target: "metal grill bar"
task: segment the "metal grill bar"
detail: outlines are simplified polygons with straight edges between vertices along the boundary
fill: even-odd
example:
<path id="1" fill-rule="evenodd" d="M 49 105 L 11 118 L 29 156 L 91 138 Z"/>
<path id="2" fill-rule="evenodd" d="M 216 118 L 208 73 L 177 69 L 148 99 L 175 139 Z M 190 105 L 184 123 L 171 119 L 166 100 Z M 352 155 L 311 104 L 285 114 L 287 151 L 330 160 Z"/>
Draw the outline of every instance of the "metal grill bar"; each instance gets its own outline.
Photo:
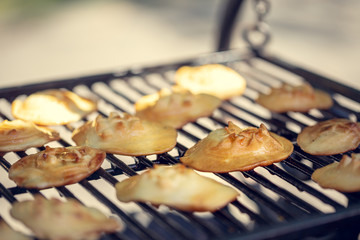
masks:
<path id="1" fill-rule="evenodd" d="M 318 210 L 314 208 L 310 205 L 298 199 L 298 202 L 303 202 L 299 204 L 301 205 L 305 205 L 314 212 L 319 212 Z M 183 133 L 186 135 L 196 141 L 197 141 L 201 140 L 197 138 L 190 133 L 186 132 L 186 131 L 181 130 L 179 131 Z M 272 185 L 270 188 L 274 190 L 275 188 L 278 193 L 283 191 L 275 185 Z M 287 193 L 287 195 L 293 202 L 295 198 L 296 199 L 297 198 L 293 196 L 289 193 Z M 221 110 L 225 112 L 230 115 L 231 115 L 236 118 L 238 118 L 238 116 L 234 115 L 230 112 L 227 111 L 223 109 Z M 266 180 L 262 179 L 262 181 L 261 181 L 263 185 L 267 185 L 269 184 Z M 258 178 L 252 177 L 260 182 L 259 177 L 259 174 L 258 176 L 257 174 Z M 135 103 L 130 100 L 131 99 L 126 99 L 129 101 L 133 104 Z M 252 125 L 251 123 L 247 122 L 245 123 L 248 125 Z M 201 129 L 205 130 L 209 130 L 204 127 Z M 150 84 L 148 85 L 150 85 L 155 88 L 154 85 Z M 252 174 L 247 173 L 249 177 Z M 196 124 L 197 126 L 201 126 L 202 125 Z M 146 94 L 142 92 L 141 94 Z M 117 92 L 120 94 L 122 93 Z M 159 90 L 158 88 L 157 90 Z M 253 177 L 253 174 L 252 175 Z"/>
<path id="2" fill-rule="evenodd" d="M 256 56 L 270 63 L 278 66 L 286 70 L 302 77 L 311 83 L 314 87 L 318 88 L 323 89 L 329 92 L 333 92 L 341 94 L 359 103 L 360 101 L 360 96 L 359 92 L 355 89 L 351 88 L 340 83 L 336 82 L 331 79 L 309 71 L 303 68 L 296 66 L 284 61 L 277 57 L 266 54 L 265 53 L 255 52 Z"/>
<path id="3" fill-rule="evenodd" d="M 131 227 L 134 232 L 138 234 L 138 236 L 144 239 L 158 239 L 159 235 L 152 236 L 150 231 L 141 226 L 141 224 L 136 221 L 123 212 L 118 208 L 110 201 L 93 187 L 89 183 L 88 181 L 84 180 L 79 183 L 89 191 L 111 209 L 123 219 L 128 223 L 127 227 Z M 8 201 L 12 203 L 17 201 L 13 193 L 6 188 L 0 183 L 0 191 L 1 195 L 5 197 Z M 74 194 L 65 187 L 56 187 L 57 190 L 64 196 L 68 198 L 73 198 L 81 202 Z M 7 171 L 9 169 L 10 165 L 3 157 L 1 163 L 5 163 Z M 27 190 L 33 194 L 42 194 L 37 190 Z M 102 171 L 106 173 L 103 169 L 97 171 Z"/>
<path id="4" fill-rule="evenodd" d="M 0 184 L 0 190 L 1 196 L 4 196 L 10 203 L 14 203 L 16 200 L 16 199 L 10 191 L 2 184 Z"/>
<path id="5" fill-rule="evenodd" d="M 292 203 L 296 205 L 300 208 L 310 213 L 318 213 L 322 212 L 318 210 L 308 203 L 305 202 L 295 196 L 289 192 L 274 184 L 273 184 L 269 181 L 254 171 L 243 172 L 245 174 L 261 184 L 263 186 L 273 190 L 275 192 L 282 196 Z"/>
<path id="6" fill-rule="evenodd" d="M 146 204 L 138 203 L 144 210 L 149 212 L 152 216 L 156 217 L 160 224 L 165 225 L 165 227 L 169 229 L 173 229 L 177 234 L 178 235 L 185 239 L 191 239 L 191 238 L 190 234 L 189 236 L 185 235 L 181 228 L 183 227 L 181 226 L 177 226 L 178 224 L 168 219 L 166 219 L 153 209 L 147 205 Z M 110 160 L 115 166 L 120 168 L 122 171 L 130 176 L 136 175 L 137 173 L 131 169 L 125 164 L 114 156 L 110 154 L 108 154 L 108 156 Z"/>
<path id="7" fill-rule="evenodd" d="M 329 204 L 338 209 L 344 208 L 344 207 L 331 199 L 327 197 L 327 196 L 304 184 L 302 182 L 283 170 L 278 167 L 275 165 L 271 165 L 265 167 L 269 172 L 282 178 L 290 183 L 301 191 L 306 191 L 320 199 L 325 203 Z"/>
<path id="8" fill-rule="evenodd" d="M 316 232 L 327 232 L 326 226 L 344 226 L 360 216 L 356 209 L 360 206 L 360 194 L 330 194 L 312 183 L 310 176 L 315 169 L 326 165 L 341 158 L 341 154 L 327 157 L 312 156 L 302 151 L 296 144 L 297 132 L 310 123 L 337 117 L 354 118 L 359 119 L 359 113 L 335 100 L 335 106 L 329 110 L 303 114 L 263 114 L 254 110 L 256 94 L 272 86 L 289 80 L 273 71 L 265 70 L 256 64 L 260 61 L 264 61 L 276 68 L 280 66 L 283 70 L 300 76 L 300 81 L 309 80 L 315 87 L 325 89 L 333 95 L 340 94 L 358 102 L 359 92 L 341 85 L 338 92 L 338 85 L 332 82 L 328 85 L 327 79 L 302 69 L 297 68 L 273 58 L 229 51 L 222 54 L 218 53 L 179 63 L 150 67 L 88 77 L 57 81 L 14 88 L 0 89 L 0 104 L 3 99 L 7 107 L 20 94 L 30 94 L 36 91 L 52 88 L 64 88 L 74 91 L 83 91 L 99 99 L 99 114 L 106 116 L 113 110 L 124 112 L 134 113 L 133 105 L 140 96 L 152 93 L 174 84 L 172 77 L 176 69 L 182 65 L 201 64 L 217 62 L 229 65 L 248 78 L 248 87 L 244 95 L 224 102 L 214 115 L 187 125 L 178 131 L 181 137 L 173 151 L 155 156 L 145 156 L 133 157 L 131 163 L 119 155 L 107 154 L 106 161 L 110 167 L 102 167 L 91 176 L 77 184 L 54 188 L 60 197 L 73 198 L 87 205 L 88 200 L 79 195 L 72 187 L 80 187 L 90 194 L 95 200 L 121 219 L 126 227 L 125 231 L 104 236 L 103 239 L 217 239 L 239 237 L 246 239 L 261 239 L 273 237 L 284 238 L 298 234 L 302 236 L 309 236 Z M 228 119 L 238 122 L 246 126 L 257 126 L 261 122 L 267 124 L 271 130 L 291 140 L 294 144 L 294 153 L 283 162 L 241 173 L 237 172 L 233 173 L 211 174 L 216 180 L 224 181 L 240 191 L 240 198 L 231 203 L 225 208 L 215 212 L 206 214 L 188 213 L 171 209 L 157 209 L 145 203 L 136 203 L 133 210 L 128 209 L 128 205 L 124 205 L 113 200 L 114 196 L 110 196 L 96 187 L 98 183 L 107 183 L 113 188 L 118 181 L 151 167 L 155 164 L 177 164 L 187 148 L 216 128 L 226 126 Z M 40 194 L 47 198 L 48 190 L 28 190 L 9 185 L 8 181 L 0 182 L 0 201 L 4 200 L 11 204 L 24 195 Z M 8 160 L 10 156 L 0 156 L 0 165 L 6 174 L 14 160 Z M 0 115 L 1 119 L 12 119 L 8 112 L 1 108 Z M 27 151 L 14 152 L 17 158 L 27 156 Z M 62 139 L 57 143 L 63 146 L 72 145 L 68 140 Z M 151 227 L 143 222 L 143 217 L 137 217 L 138 214 L 150 219 Z M 73 129 L 67 125 L 63 130 L 70 134 Z M 0 219 L 5 219 L 0 207 Z M 319 77 L 321 82 L 314 83 Z M 360 152 L 359 148 L 352 152 Z M 41 151 L 43 147 L 35 150 Z"/>
<path id="9" fill-rule="evenodd" d="M 298 203 L 299 205 L 304 207 L 304 206 L 314 212 L 319 213 L 319 211 L 308 204 L 297 198 L 290 193 L 285 191 L 279 187 L 273 184 L 272 184 L 261 176 L 257 174 L 253 171 L 243 172 L 246 176 L 250 177 L 259 182 L 264 186 L 269 188 L 281 195 L 284 196 L 293 202 Z M 197 142 L 197 141 L 201 140 L 192 135 L 192 134 L 185 131 L 180 131 L 186 134 Z M 288 218 L 290 218 L 290 216 L 285 213 L 282 214 Z M 282 212 L 282 210 L 277 209 L 277 211 Z M 231 184 L 235 185 L 234 182 Z"/>
<path id="10" fill-rule="evenodd" d="M 99 201 L 103 203 L 115 212 L 123 217 L 127 216 L 108 199 L 97 190 L 87 181 L 83 179 L 80 183 L 80 184 L 95 196 Z M 134 220 L 127 217 L 126 220 L 133 224 L 133 225 L 137 230 L 140 235 L 146 238 L 153 239 L 157 239 L 156 234 L 152 233 L 147 229 L 141 227 L 141 225 Z"/>

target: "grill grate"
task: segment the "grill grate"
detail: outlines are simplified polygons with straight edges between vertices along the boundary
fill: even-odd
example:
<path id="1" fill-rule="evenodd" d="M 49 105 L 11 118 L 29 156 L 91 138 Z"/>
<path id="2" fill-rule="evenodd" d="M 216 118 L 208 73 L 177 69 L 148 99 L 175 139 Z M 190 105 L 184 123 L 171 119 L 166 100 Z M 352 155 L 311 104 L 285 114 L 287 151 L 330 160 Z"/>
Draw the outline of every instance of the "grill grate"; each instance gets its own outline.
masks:
<path id="1" fill-rule="evenodd" d="M 30 231 L 9 216 L 9 210 L 15 201 L 29 198 L 34 194 L 41 194 L 48 198 L 54 196 L 76 199 L 88 206 L 94 206 L 106 213 L 120 219 L 125 225 L 124 231 L 114 234 L 104 235 L 102 239 L 233 239 L 302 238 L 309 236 L 321 236 L 329 240 L 345 229 L 351 237 L 357 236 L 359 229 L 351 223 L 360 220 L 360 193 L 344 194 L 331 190 L 322 189 L 309 179 L 314 169 L 341 159 L 341 155 L 327 156 L 312 156 L 302 151 L 296 144 L 296 138 L 301 128 L 321 120 L 337 117 L 349 118 L 358 121 L 360 115 L 359 92 L 312 73 L 267 56 L 235 51 L 228 51 L 208 55 L 180 63 L 133 69 L 115 73 L 8 88 L 0 90 L 0 118 L 12 120 L 10 105 L 16 96 L 51 88 L 64 88 L 99 99 L 98 112 L 89 116 L 92 120 L 97 114 L 108 115 L 112 110 L 134 114 L 133 104 L 140 96 L 156 92 L 162 88 L 171 86 L 174 72 L 180 65 L 214 63 L 222 63 L 230 66 L 246 77 L 248 85 L 244 95 L 232 99 L 223 103 L 213 115 L 188 124 L 178 131 L 178 143 L 172 151 L 158 155 L 131 157 L 108 154 L 106 160 L 100 169 L 91 176 L 77 184 L 43 190 L 28 190 L 18 187 L 8 179 L 7 173 L 11 165 L 20 158 L 45 148 L 32 149 L 22 152 L 8 153 L 0 157 L 0 216 L 15 229 L 31 235 Z M 114 186 L 117 182 L 151 167 L 155 164 L 174 164 L 179 162 L 179 157 L 192 145 L 204 137 L 212 130 L 226 125 L 229 119 L 242 126 L 257 126 L 264 122 L 270 130 L 287 138 L 294 143 L 295 149 L 293 154 L 285 161 L 265 167 L 259 167 L 251 171 L 216 174 L 200 173 L 233 186 L 240 191 L 240 197 L 226 207 L 213 213 L 193 213 L 171 210 L 163 206 L 158 208 L 142 203 L 121 203 L 116 198 Z M 318 88 L 326 89 L 335 99 L 335 106 L 327 111 L 312 110 L 306 114 L 295 113 L 279 114 L 271 113 L 259 106 L 254 101 L 258 93 L 284 82 L 296 83 L 306 80 Z M 82 124 L 86 119 L 81 122 L 56 128 L 63 138 L 59 141 L 50 143 L 51 146 L 68 146 L 74 144 L 70 138 L 72 129 Z M 353 152 L 360 152 L 358 147 Z M 334 230 L 329 232 L 329 227 Z"/>

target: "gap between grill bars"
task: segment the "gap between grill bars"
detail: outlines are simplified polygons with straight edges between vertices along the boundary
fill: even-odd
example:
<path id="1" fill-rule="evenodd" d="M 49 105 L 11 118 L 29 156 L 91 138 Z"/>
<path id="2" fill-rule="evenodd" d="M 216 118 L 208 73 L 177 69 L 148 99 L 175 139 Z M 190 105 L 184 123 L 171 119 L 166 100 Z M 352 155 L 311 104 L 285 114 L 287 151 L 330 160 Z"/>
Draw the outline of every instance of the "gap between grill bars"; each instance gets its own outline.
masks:
<path id="1" fill-rule="evenodd" d="M 296 137 L 303 127 L 331 118 L 340 117 L 359 121 L 360 104 L 357 102 L 358 92 L 341 85 L 338 92 L 334 84 L 321 77 L 321 81 L 316 82 L 316 87 L 326 89 L 332 96 L 336 105 L 331 109 L 326 111 L 312 110 L 307 114 L 290 112 L 286 114 L 274 114 L 256 104 L 254 100 L 259 92 L 267 92 L 270 87 L 277 86 L 284 82 L 295 84 L 310 79 L 311 85 L 318 75 L 306 72 L 306 80 L 302 71 L 267 57 L 240 53 L 235 50 L 207 55 L 196 59 L 173 64 L 134 69 L 108 74 L 5 89 L 0 89 L 0 118 L 12 120 L 10 104 L 16 96 L 51 88 L 65 88 L 80 94 L 98 99 L 98 111 L 80 122 L 64 126 L 55 127 L 63 137 L 60 141 L 49 143 L 52 147 L 74 145 L 71 139 L 71 131 L 76 127 L 99 114 L 107 116 L 111 111 L 134 113 L 133 105 L 139 97 L 173 85 L 173 74 L 180 65 L 214 63 L 226 64 L 241 73 L 247 79 L 247 88 L 244 94 L 224 102 L 211 116 L 186 125 L 178 131 L 178 141 L 176 147 L 170 152 L 158 155 L 131 157 L 109 154 L 101 168 L 91 176 L 77 184 L 43 190 L 28 190 L 17 187 L 7 176 L 10 165 L 22 157 L 45 148 L 35 148 L 22 152 L 8 153 L 0 157 L 0 216 L 15 229 L 31 235 L 29 230 L 10 216 L 9 211 L 13 202 L 31 198 L 32 194 L 41 194 L 48 198 L 52 196 L 77 199 L 85 205 L 95 207 L 108 215 L 119 219 L 125 226 L 124 230 L 115 234 L 104 235 L 102 239 L 224 239 L 230 238 L 261 239 L 273 237 L 286 239 L 290 236 L 302 237 L 313 236 L 333 237 L 346 226 L 351 234 L 357 234 L 357 228 L 350 223 L 359 218 L 360 197 L 358 193 L 348 194 L 322 189 L 309 178 L 315 169 L 341 159 L 341 154 L 332 156 L 312 156 L 302 151 L 296 144 Z M 262 122 L 272 131 L 291 140 L 295 147 L 294 153 L 283 162 L 245 172 L 235 172 L 223 174 L 199 173 L 213 178 L 238 190 L 241 195 L 234 202 L 214 213 L 189 213 L 175 210 L 162 206 L 158 208 L 142 203 L 121 203 L 116 198 L 114 186 L 117 182 L 150 168 L 155 164 L 176 164 L 186 150 L 213 130 L 226 125 L 229 120 L 241 126 L 258 126 Z M 333 227 L 334 231 L 328 232 L 329 225 Z M 360 152 L 358 148 L 350 152 Z"/>

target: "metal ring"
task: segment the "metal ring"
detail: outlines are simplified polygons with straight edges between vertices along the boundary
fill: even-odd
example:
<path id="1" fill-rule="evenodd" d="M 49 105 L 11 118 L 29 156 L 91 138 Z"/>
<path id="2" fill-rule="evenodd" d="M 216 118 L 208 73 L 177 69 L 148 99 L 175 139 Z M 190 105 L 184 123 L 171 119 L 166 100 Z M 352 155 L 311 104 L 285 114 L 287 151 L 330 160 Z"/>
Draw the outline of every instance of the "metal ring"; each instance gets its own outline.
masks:
<path id="1" fill-rule="evenodd" d="M 243 37 L 246 42 L 254 49 L 258 50 L 263 48 L 270 40 L 270 32 L 269 28 L 267 24 L 263 22 L 261 22 L 249 27 L 244 29 L 243 33 Z"/>
<path id="2" fill-rule="evenodd" d="M 254 6 L 255 11 L 258 19 L 258 21 L 262 21 L 265 17 L 270 11 L 270 6 L 271 8 L 270 2 L 267 0 L 256 0 Z"/>

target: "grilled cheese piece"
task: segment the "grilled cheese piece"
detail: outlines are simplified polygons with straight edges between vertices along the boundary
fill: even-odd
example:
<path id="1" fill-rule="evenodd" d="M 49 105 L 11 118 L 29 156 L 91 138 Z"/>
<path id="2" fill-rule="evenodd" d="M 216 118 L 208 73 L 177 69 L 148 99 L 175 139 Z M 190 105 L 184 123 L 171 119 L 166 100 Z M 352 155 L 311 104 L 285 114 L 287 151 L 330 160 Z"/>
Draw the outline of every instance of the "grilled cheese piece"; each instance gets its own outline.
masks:
<path id="1" fill-rule="evenodd" d="M 45 150 L 22 158 L 11 166 L 9 172 L 9 178 L 15 182 L 18 186 L 26 188 L 44 189 L 50 187 L 61 186 L 78 182 L 89 176 L 98 169 L 99 169 L 106 155 L 104 151 L 87 147 L 78 147 L 54 148 L 46 147 Z"/>
<path id="2" fill-rule="evenodd" d="M 239 96 L 245 91 L 246 87 L 246 81 L 241 75 L 231 68 L 225 66 L 220 64 L 207 64 L 200 66 L 184 66 L 179 68 L 175 73 L 175 81 L 176 85 L 182 88 L 190 91 L 195 94 L 204 93 L 208 94 L 213 95 L 223 100 L 226 100 L 232 97 Z"/>
<path id="3" fill-rule="evenodd" d="M 61 240 L 80 240 L 91 240 L 98 239 L 102 233 L 109 233 L 118 231 L 122 228 L 120 224 L 117 220 L 109 218 L 97 209 L 83 206 L 80 203 L 73 199 L 69 199 L 65 202 L 54 198 L 48 200 L 39 195 L 35 195 L 34 200 L 27 200 L 14 203 L 9 213 L 16 219 L 19 220 L 32 230 L 36 237 L 40 239 Z"/>
<path id="4" fill-rule="evenodd" d="M 101 149 L 107 152 L 116 154 L 134 156 L 146 155 L 163 153 L 171 150 L 176 144 L 177 133 L 176 129 L 158 123 L 139 119 L 141 118 L 124 113 L 122 117 L 116 113 L 111 113 L 108 118 L 106 118 L 100 115 L 94 120 L 86 123 L 82 126 L 74 131 L 72 137 L 76 144 L 80 146 L 88 146 Z"/>
<path id="5" fill-rule="evenodd" d="M 303 83 L 302 85 L 296 86 L 292 86 L 288 84 L 284 84 L 279 88 L 273 88 L 269 94 L 260 94 L 256 100 L 259 104 L 272 111 L 281 113 L 290 111 L 301 112 L 307 112 L 311 109 L 315 108 L 320 109 L 328 109 L 334 104 L 329 94 L 320 90 L 313 89 L 311 85 L 307 83 Z"/>
<path id="6" fill-rule="evenodd" d="M 265 125 L 261 124 L 259 128 L 251 127 L 243 129 L 240 128 L 230 121 L 227 127 L 218 129 L 210 132 L 208 136 L 201 140 L 185 152 L 184 156 L 180 158 L 181 162 L 199 171 L 215 172 L 247 171 L 259 166 L 266 166 L 275 162 L 279 162 L 287 158 L 293 152 L 293 146 L 290 141 L 267 130 Z"/>
<path id="7" fill-rule="evenodd" d="M 359 146 L 360 142 L 360 123 L 351 121 L 347 119 L 333 119 L 329 120 L 323 121 L 312 126 L 306 127 L 301 131 L 297 138 L 297 142 L 301 149 L 306 152 L 313 155 L 332 155 L 342 153 L 355 149 Z"/>
<path id="8" fill-rule="evenodd" d="M 207 94 L 193 94 L 186 90 L 182 90 L 174 88 L 172 90 L 164 89 L 154 94 L 144 96 L 135 103 L 136 115 L 142 119 L 157 122 L 176 128 L 180 128 L 186 124 L 186 123 L 194 121 L 199 118 L 211 115 L 214 110 L 221 104 L 221 100 L 214 96 Z"/>
<path id="9" fill-rule="evenodd" d="M 24 99 L 16 98 L 12 104 L 12 113 L 15 118 L 33 122 L 40 125 L 62 125 L 77 121 L 86 115 L 96 110 L 96 103 L 88 99 L 81 97 L 71 91 L 63 90 L 51 89 L 49 90 L 41 91 L 34 93 Z"/>
<path id="10" fill-rule="evenodd" d="M 223 207 L 230 202 L 236 199 L 238 195 L 237 191 L 214 180 L 200 175 L 193 170 L 185 167 L 184 165 L 178 164 L 173 166 L 159 165 L 155 165 L 153 169 L 150 169 L 140 175 L 136 175 L 116 184 L 116 192 L 118 200 L 125 202 L 135 201 L 142 202 L 149 202 L 154 205 L 157 206 L 162 204 L 179 210 L 188 211 L 208 211 L 212 212 Z"/>
<path id="11" fill-rule="evenodd" d="M 343 192 L 355 192 L 360 191 L 360 154 L 356 154 L 352 153 L 350 158 L 347 154 L 343 156 L 340 162 L 335 162 L 319 169 L 315 170 L 311 177 L 314 181 L 318 183 L 321 187 L 326 188 L 334 189 Z"/>
<path id="12" fill-rule="evenodd" d="M 36 126 L 33 122 L 26 122 L 21 120 L 17 120 L 11 121 L 5 120 L 0 123 L 0 152 L 19 151 L 23 151 L 31 147 L 40 147 L 47 143 L 51 141 L 59 140 L 60 138 L 59 133 L 52 129 L 45 127 Z"/>

